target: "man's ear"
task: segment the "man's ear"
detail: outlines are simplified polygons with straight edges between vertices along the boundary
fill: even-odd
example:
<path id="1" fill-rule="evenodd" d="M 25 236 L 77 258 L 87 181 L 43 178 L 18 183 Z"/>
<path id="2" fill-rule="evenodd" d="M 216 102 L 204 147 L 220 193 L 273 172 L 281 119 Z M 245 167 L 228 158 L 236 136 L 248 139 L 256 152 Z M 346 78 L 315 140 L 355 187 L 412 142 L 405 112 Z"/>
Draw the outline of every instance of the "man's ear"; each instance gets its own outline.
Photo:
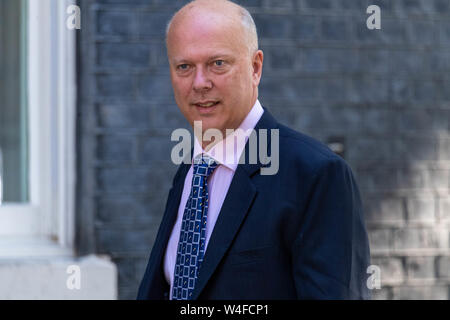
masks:
<path id="1" fill-rule="evenodd" d="M 256 86 L 258 86 L 261 78 L 262 74 L 263 63 L 264 55 L 262 50 L 258 50 L 258 51 L 254 53 L 252 61 L 253 73 L 253 79 L 255 82 Z"/>

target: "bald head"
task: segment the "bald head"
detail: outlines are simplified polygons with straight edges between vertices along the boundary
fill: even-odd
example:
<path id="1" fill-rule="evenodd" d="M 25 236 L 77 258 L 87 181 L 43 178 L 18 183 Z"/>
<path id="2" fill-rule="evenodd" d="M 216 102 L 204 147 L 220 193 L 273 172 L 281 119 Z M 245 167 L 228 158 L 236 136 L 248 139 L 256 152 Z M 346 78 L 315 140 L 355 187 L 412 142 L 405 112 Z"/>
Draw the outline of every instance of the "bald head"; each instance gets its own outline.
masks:
<path id="1" fill-rule="evenodd" d="M 216 16 L 220 15 L 236 25 L 240 25 L 242 29 L 241 35 L 245 38 L 243 40 L 248 49 L 250 54 L 254 54 L 258 49 L 258 39 L 256 26 L 252 17 L 248 11 L 243 7 L 227 0 L 195 0 L 187 4 L 177 11 L 168 23 L 166 30 L 166 45 L 173 29 L 199 16 L 210 15 L 212 20 Z"/>

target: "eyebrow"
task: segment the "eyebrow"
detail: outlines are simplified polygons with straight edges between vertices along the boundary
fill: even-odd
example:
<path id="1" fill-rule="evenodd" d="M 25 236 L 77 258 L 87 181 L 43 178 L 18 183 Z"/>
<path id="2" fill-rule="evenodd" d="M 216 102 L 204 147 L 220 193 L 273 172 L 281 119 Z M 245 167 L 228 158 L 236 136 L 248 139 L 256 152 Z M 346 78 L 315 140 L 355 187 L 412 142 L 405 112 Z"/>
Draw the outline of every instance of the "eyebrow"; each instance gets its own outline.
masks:
<path id="1" fill-rule="evenodd" d="M 233 58 L 230 55 L 226 54 L 217 54 L 219 55 L 215 55 L 209 58 L 208 60 L 215 60 L 219 58 Z"/>
<path id="2" fill-rule="evenodd" d="M 215 60 L 219 58 L 222 58 L 230 60 L 234 60 L 234 58 L 229 54 L 216 54 L 216 55 L 209 57 L 208 57 L 207 61 L 210 61 Z M 191 62 L 187 59 L 173 59 L 173 64 L 181 64 Z"/>

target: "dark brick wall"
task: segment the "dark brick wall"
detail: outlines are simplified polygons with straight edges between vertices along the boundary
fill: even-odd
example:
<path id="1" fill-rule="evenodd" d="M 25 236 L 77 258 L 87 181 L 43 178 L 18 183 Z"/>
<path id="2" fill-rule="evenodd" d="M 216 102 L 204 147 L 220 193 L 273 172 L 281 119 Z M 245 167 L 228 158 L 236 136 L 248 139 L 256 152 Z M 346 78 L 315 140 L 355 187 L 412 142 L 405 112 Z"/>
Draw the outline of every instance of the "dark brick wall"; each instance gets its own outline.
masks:
<path id="1" fill-rule="evenodd" d="M 355 172 L 363 197 L 370 236 L 373 263 L 381 266 L 382 288 L 373 295 L 381 299 L 416 298 L 449 298 L 450 271 L 450 199 L 449 195 L 450 139 L 450 0 L 398 0 L 394 1 L 356 0 L 250 0 L 238 2 L 246 6 L 255 18 L 265 59 L 259 99 L 281 122 L 326 142 L 336 139 L 345 143 L 344 156 Z M 167 195 L 176 166 L 170 162 L 170 134 L 174 128 L 188 127 L 173 99 L 165 53 L 164 32 L 167 19 L 186 1 L 150 0 L 81 0 L 82 28 L 79 32 L 78 65 L 79 72 L 77 233 L 79 254 L 93 252 L 110 255 L 119 266 L 119 294 L 122 299 L 134 299 L 161 219 Z M 382 30 L 368 30 L 366 9 L 369 4 L 378 4 L 382 10 Z"/>

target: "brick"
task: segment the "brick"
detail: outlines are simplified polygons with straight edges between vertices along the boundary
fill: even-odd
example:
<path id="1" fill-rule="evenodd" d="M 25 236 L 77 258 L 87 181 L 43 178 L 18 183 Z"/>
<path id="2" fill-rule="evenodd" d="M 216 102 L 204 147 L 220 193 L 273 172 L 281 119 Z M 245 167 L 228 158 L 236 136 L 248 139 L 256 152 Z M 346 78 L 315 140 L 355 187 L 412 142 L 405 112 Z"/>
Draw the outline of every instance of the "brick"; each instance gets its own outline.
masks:
<path id="1" fill-rule="evenodd" d="M 391 248 L 392 244 L 392 231 L 389 229 L 370 229 L 368 233 L 370 246 L 371 250 L 386 250 Z"/>
<path id="2" fill-rule="evenodd" d="M 155 170 L 144 168 L 135 168 L 131 169 L 123 167 L 117 168 L 112 167 L 112 168 L 107 167 L 98 169 L 98 183 L 101 191 L 106 194 L 109 193 L 126 193 L 130 194 L 137 193 L 144 193 L 151 194 L 156 197 L 165 198 L 171 185 L 172 178 L 174 175 L 176 167 L 167 165 L 168 166 L 160 166 L 160 170 Z"/>
<path id="3" fill-rule="evenodd" d="M 401 258 L 391 257 L 371 257 L 371 264 L 376 265 L 380 268 L 381 274 L 381 287 L 384 287 L 384 283 L 402 282 L 406 276 L 403 267 L 403 262 Z"/>
<path id="4" fill-rule="evenodd" d="M 440 241 L 439 236 L 434 229 L 430 228 L 402 228 L 394 231 L 394 249 L 408 249 L 435 248 L 439 248 L 440 244 L 439 243 Z"/>
<path id="5" fill-rule="evenodd" d="M 138 93 L 140 98 L 145 101 L 149 100 L 153 102 L 158 101 L 173 101 L 173 92 L 170 77 L 165 75 L 146 74 L 139 78 L 137 86 Z"/>
<path id="6" fill-rule="evenodd" d="M 285 101 L 295 102 L 298 103 L 302 101 L 309 101 L 317 99 L 319 90 L 320 83 L 318 79 L 291 78 L 267 77 L 263 77 L 260 84 L 260 92 L 261 96 L 272 96 L 281 97 Z"/>
<path id="7" fill-rule="evenodd" d="M 119 104 L 111 105 L 102 105 L 104 104 L 98 106 L 98 126 L 106 128 L 147 128 L 151 126 L 150 119 L 150 107 L 143 105 L 139 106 L 134 104 L 132 105 Z"/>
<path id="8" fill-rule="evenodd" d="M 260 39 L 268 38 L 283 39 L 294 38 L 294 32 L 298 30 L 294 28 L 294 22 L 296 17 L 292 15 L 276 15 L 258 14 L 254 14 L 253 16 L 258 32 Z"/>
<path id="9" fill-rule="evenodd" d="M 145 272 L 147 266 L 150 253 L 150 251 L 147 251 L 149 252 L 145 255 L 141 257 L 136 256 L 135 265 L 136 275 L 137 273 L 138 278 L 142 278 Z"/>
<path id="10" fill-rule="evenodd" d="M 424 9 L 420 0 L 403 0 L 399 3 L 397 4 L 401 7 L 399 9 L 409 14 L 418 14 L 423 13 L 423 9 Z"/>
<path id="11" fill-rule="evenodd" d="M 143 68 L 148 67 L 150 59 L 149 45 L 144 43 L 102 43 L 97 46 L 97 60 L 99 66 L 110 67 L 115 70 L 123 68 L 136 67 Z"/>
<path id="12" fill-rule="evenodd" d="M 171 161 L 171 152 L 173 148 L 178 142 L 174 141 L 173 143 L 170 139 L 170 135 L 164 137 L 154 137 L 144 136 L 140 137 L 139 142 L 139 146 L 138 161 L 141 163 L 153 163 L 157 162 L 170 163 Z"/>
<path id="13" fill-rule="evenodd" d="M 402 110 L 402 115 L 399 122 L 399 129 L 402 131 L 412 133 L 416 133 L 420 131 L 428 133 L 431 131 L 444 130 L 448 127 L 448 118 L 450 115 L 447 110 L 443 109 L 428 109 L 416 108 L 414 109 L 410 109 Z"/>
<path id="14" fill-rule="evenodd" d="M 240 5 L 246 7 L 244 8 L 258 7 L 256 8 L 262 7 L 264 0 L 237 0 L 233 2 L 235 2 Z"/>
<path id="15" fill-rule="evenodd" d="M 413 87 L 413 98 L 418 102 L 431 102 L 436 100 L 437 92 L 438 94 L 437 88 L 433 82 L 434 81 L 423 79 L 415 81 L 414 80 Z"/>
<path id="16" fill-rule="evenodd" d="M 99 0 L 98 3 L 113 4 L 129 4 L 133 5 L 140 4 L 147 4 L 150 2 L 147 0 Z"/>
<path id="17" fill-rule="evenodd" d="M 351 162 L 359 163 L 363 163 L 368 166 L 374 166 L 379 165 L 382 163 L 387 163 L 392 160 L 392 156 L 395 149 L 395 141 L 387 141 L 381 138 L 368 138 L 364 136 L 352 136 L 347 143 L 346 150 L 347 148 L 346 158 Z"/>
<path id="18" fill-rule="evenodd" d="M 301 70 L 305 72 L 312 73 L 323 73 L 328 71 L 328 62 L 326 52 L 326 50 L 317 48 L 306 48 L 301 51 Z"/>
<path id="19" fill-rule="evenodd" d="M 450 0 L 434 0 L 433 5 L 434 3 L 434 10 L 439 14 L 444 14 L 450 12 Z"/>
<path id="20" fill-rule="evenodd" d="M 409 25 L 409 38 L 416 42 L 422 45 L 429 45 L 437 43 L 438 39 L 437 40 L 438 34 L 437 29 L 434 21 L 414 20 Z"/>
<path id="21" fill-rule="evenodd" d="M 429 72 L 429 62 L 424 56 L 429 56 L 422 50 L 417 49 L 413 50 L 399 49 L 391 50 L 388 55 L 389 57 L 389 61 L 388 65 L 390 72 L 395 74 L 414 75 L 419 75 L 424 72 Z M 424 64 L 424 57 L 426 62 Z"/>
<path id="22" fill-rule="evenodd" d="M 412 99 L 413 92 L 411 84 L 409 79 L 402 78 L 404 79 L 394 77 L 394 78 L 390 79 L 389 82 L 389 97 L 392 102 L 397 103 L 402 103 L 408 106 L 407 102 L 411 101 Z"/>
<path id="23" fill-rule="evenodd" d="M 330 135 L 340 134 L 344 134 L 346 132 L 356 132 L 360 130 L 362 114 L 361 110 L 357 108 L 345 107 L 341 107 L 337 113 L 337 109 L 322 107 L 317 107 L 315 112 L 312 114 L 315 115 L 308 120 L 312 122 L 311 126 L 317 128 L 321 128 L 325 127 L 328 128 Z"/>
<path id="24" fill-rule="evenodd" d="M 137 32 L 140 38 L 150 38 L 148 37 L 159 39 L 165 39 L 165 33 L 167 24 L 172 16 L 172 13 L 160 12 L 146 12 L 144 11 L 139 13 L 137 20 L 138 28 Z"/>
<path id="25" fill-rule="evenodd" d="M 186 4 L 185 1 L 181 0 L 153 0 L 152 3 L 152 4 L 157 5 L 162 7 L 166 7 L 175 6 L 175 7 L 173 10 L 175 11 L 180 7 Z M 147 0 L 147 4 L 150 2 Z"/>
<path id="26" fill-rule="evenodd" d="M 152 197 L 135 195 L 113 196 L 103 196 L 99 198 L 97 209 L 97 222 L 111 226 L 121 226 L 126 225 L 135 227 L 144 225 L 157 224 L 164 211 L 164 199 L 156 199 Z"/>
<path id="27" fill-rule="evenodd" d="M 121 75 L 101 75 L 97 76 L 97 91 L 100 96 L 107 97 L 117 98 L 118 100 L 131 99 L 134 97 L 134 78 L 130 75 L 125 74 Z"/>
<path id="28" fill-rule="evenodd" d="M 98 172 L 98 179 L 100 190 L 104 192 L 126 192 L 130 193 L 137 192 L 148 192 L 151 188 L 151 181 L 150 177 L 151 173 L 149 169 L 133 169 L 133 170 L 121 168 L 101 168 Z"/>
<path id="29" fill-rule="evenodd" d="M 450 187 L 450 174 L 449 170 L 445 169 L 430 169 L 428 173 L 428 184 L 429 188 L 434 189 L 449 189 Z"/>
<path id="30" fill-rule="evenodd" d="M 344 101 L 348 98 L 349 94 L 348 85 L 346 79 L 338 78 L 327 78 L 322 81 L 321 99 L 325 101 Z"/>
<path id="31" fill-rule="evenodd" d="M 448 287 L 440 285 L 434 285 L 432 286 L 401 286 L 393 288 L 393 299 L 396 300 L 448 300 Z"/>
<path id="32" fill-rule="evenodd" d="M 328 18 L 321 21 L 321 37 L 325 40 L 342 41 L 350 39 L 351 35 L 350 34 L 350 27 L 346 19 Z"/>
<path id="33" fill-rule="evenodd" d="M 309 110 L 307 111 L 310 116 L 308 117 L 299 117 L 298 112 L 298 108 L 292 107 L 284 107 L 280 108 L 279 106 L 271 106 L 269 110 L 279 121 L 279 122 L 289 126 L 298 128 L 298 130 L 305 131 L 312 127 L 313 121 L 310 121 L 311 114 Z"/>
<path id="34" fill-rule="evenodd" d="M 292 47 L 279 48 L 280 47 L 272 47 L 268 50 L 263 50 L 266 54 L 266 62 L 268 66 L 272 69 L 287 70 L 291 70 L 295 69 L 297 52 L 296 48 L 292 46 Z"/>
<path id="35" fill-rule="evenodd" d="M 385 74 L 389 73 L 391 70 L 390 66 L 391 68 L 392 51 L 381 49 L 375 50 L 369 49 L 371 50 L 360 50 L 360 54 L 359 63 L 357 70 L 361 70 L 362 69 L 366 70 L 372 74 L 374 73 Z M 348 56 L 348 60 L 355 60 L 355 57 Z"/>
<path id="36" fill-rule="evenodd" d="M 393 168 L 388 168 L 383 166 L 380 166 L 367 169 L 360 173 L 360 181 L 361 187 L 369 191 L 390 191 L 394 190 L 399 187 L 400 184 L 397 173 L 397 169 Z"/>
<path id="37" fill-rule="evenodd" d="M 114 255 L 127 253 L 130 254 L 144 254 L 151 250 L 152 244 L 158 228 L 157 224 L 152 227 L 146 227 L 141 229 L 135 228 L 131 229 L 117 228 L 112 229 L 96 228 L 96 237 L 97 249 L 99 253 L 110 253 Z"/>
<path id="38" fill-rule="evenodd" d="M 369 3 L 371 5 L 376 5 L 380 7 L 382 13 L 392 13 L 394 10 L 394 5 L 393 1 L 389 0 L 370 0 Z"/>
<path id="39" fill-rule="evenodd" d="M 392 294 L 392 287 L 388 286 L 383 286 L 379 289 L 375 289 L 371 290 L 372 298 L 372 300 L 391 300 Z"/>
<path id="40" fill-rule="evenodd" d="M 162 43 L 152 43 L 148 45 L 149 49 L 150 59 L 150 66 L 155 72 L 156 73 L 164 73 L 168 72 L 169 68 L 167 53 L 167 50 L 164 42 L 160 42 Z"/>
<path id="41" fill-rule="evenodd" d="M 365 210 L 364 210 L 367 222 L 395 222 L 402 221 L 404 218 L 403 198 L 386 198 L 378 197 L 376 198 L 367 198 L 363 201 Z"/>
<path id="42" fill-rule="evenodd" d="M 349 101 L 357 103 L 384 103 L 388 101 L 389 93 L 389 81 L 385 79 L 379 78 L 370 78 L 366 76 L 356 76 L 352 78 L 350 89 L 351 96 L 349 97 Z"/>
<path id="43" fill-rule="evenodd" d="M 332 2 L 329 0 L 304 0 L 300 2 L 302 8 L 313 9 L 331 9 L 332 5 Z"/>
<path id="44" fill-rule="evenodd" d="M 407 137 L 402 138 L 403 143 L 399 151 L 403 158 L 409 162 L 420 161 L 433 160 L 437 160 L 437 145 L 438 141 L 433 138 L 429 138 L 425 136 L 416 136 L 411 138 Z"/>
<path id="45" fill-rule="evenodd" d="M 319 26 L 318 21 L 315 17 L 307 16 L 301 16 L 294 21 L 294 28 L 293 35 L 294 39 L 298 40 L 309 41 L 315 40 L 318 36 L 319 32 Z"/>
<path id="46" fill-rule="evenodd" d="M 326 61 L 327 71 L 333 73 L 352 74 L 359 71 L 362 68 L 366 68 L 366 65 L 364 65 L 364 61 L 361 63 L 361 58 L 364 53 L 359 50 L 352 48 L 327 48 L 324 52 L 326 56 Z"/>
<path id="47" fill-rule="evenodd" d="M 422 169 L 414 169 L 406 167 L 402 167 L 404 168 L 399 169 L 398 175 L 399 179 L 398 186 L 405 189 L 415 189 L 426 188 L 428 185 L 428 181 L 427 172 Z"/>
<path id="48" fill-rule="evenodd" d="M 136 269 L 135 262 L 138 259 L 126 257 L 128 258 L 116 258 L 112 261 L 117 265 L 118 269 L 118 283 L 119 287 L 130 286 L 139 281 L 141 276 L 136 273 Z M 137 295 L 137 291 L 135 294 Z"/>
<path id="49" fill-rule="evenodd" d="M 132 287 L 124 287 L 120 286 L 119 289 L 118 299 L 121 300 L 136 300 L 138 289 L 138 284 L 136 284 Z"/>
<path id="50" fill-rule="evenodd" d="M 99 11 L 97 17 L 97 31 L 100 35 L 113 36 L 118 36 L 123 37 L 130 36 L 132 32 L 132 24 L 133 16 L 132 12 L 118 11 Z"/>
<path id="51" fill-rule="evenodd" d="M 439 23 L 439 43 L 447 47 L 450 45 L 450 22 L 445 20 L 441 20 Z"/>
<path id="52" fill-rule="evenodd" d="M 323 114 L 326 115 L 326 121 L 327 125 L 329 125 L 331 129 L 343 128 L 350 131 L 356 131 L 360 129 L 363 116 L 362 112 L 357 108 L 345 108 L 341 107 L 338 113 L 337 110 L 326 108 L 323 109 Z"/>
<path id="53" fill-rule="evenodd" d="M 450 100 L 450 89 L 449 91 L 450 85 L 450 81 L 444 80 L 437 80 L 436 82 L 437 92 L 438 94 L 437 99 L 443 101 L 449 102 Z M 450 111 L 448 110 L 446 110 L 447 114 L 450 113 Z"/>
<path id="54" fill-rule="evenodd" d="M 386 43 L 407 44 L 412 40 L 408 36 L 407 27 L 405 23 L 400 19 L 392 19 L 386 18 L 382 19 L 381 30 L 370 30 L 376 32 L 380 32 L 382 42 Z M 384 11 L 382 8 L 382 12 Z"/>
<path id="55" fill-rule="evenodd" d="M 408 278 L 413 279 L 435 279 L 435 256 L 430 256 L 428 257 L 406 257 L 406 269 Z"/>
<path id="56" fill-rule="evenodd" d="M 426 198 L 408 198 L 406 202 L 407 208 L 407 212 L 408 220 L 413 221 L 435 221 L 435 202 L 433 198 Z"/>
<path id="57" fill-rule="evenodd" d="M 388 109 L 376 108 L 378 109 L 369 108 L 371 109 L 364 110 L 362 120 L 362 130 L 372 133 L 391 132 L 395 131 L 398 125 L 398 120 L 399 116 L 396 110 Z"/>
<path id="58" fill-rule="evenodd" d="M 335 8 L 339 10 L 355 10 L 359 12 L 365 12 L 368 6 L 366 2 L 366 1 L 343 0 L 334 0 L 333 3 L 335 3 Z"/>
<path id="59" fill-rule="evenodd" d="M 267 0 L 265 6 L 269 8 L 284 9 L 291 9 L 289 10 L 295 9 L 295 0 Z"/>
<path id="60" fill-rule="evenodd" d="M 440 278 L 450 279 L 450 256 L 441 256 L 437 258 L 437 276 Z"/>
<path id="61" fill-rule="evenodd" d="M 439 219 L 442 221 L 446 221 L 450 222 L 450 198 L 441 198 L 440 200 L 439 198 L 438 205 Z"/>
<path id="62" fill-rule="evenodd" d="M 151 105 L 150 109 L 151 127 L 157 130 L 166 129 L 170 129 L 170 131 L 179 128 L 190 128 L 189 124 L 175 103 L 166 103 L 168 104 Z"/>
<path id="63" fill-rule="evenodd" d="M 354 19 L 352 29 L 354 29 L 356 34 L 355 40 L 364 43 L 369 43 L 373 44 L 378 43 L 383 43 L 383 35 L 382 31 L 384 26 L 385 19 L 382 18 L 381 23 L 381 30 L 377 30 L 378 29 L 371 30 L 367 28 L 367 21 L 368 15 L 359 14 L 357 18 Z"/>
<path id="64" fill-rule="evenodd" d="M 98 147 L 97 151 L 98 159 L 102 161 L 115 162 L 124 162 L 128 163 L 132 162 L 135 157 L 136 149 L 136 140 L 135 136 L 129 134 L 123 135 L 113 134 L 111 135 L 103 135 L 98 137 Z"/>

